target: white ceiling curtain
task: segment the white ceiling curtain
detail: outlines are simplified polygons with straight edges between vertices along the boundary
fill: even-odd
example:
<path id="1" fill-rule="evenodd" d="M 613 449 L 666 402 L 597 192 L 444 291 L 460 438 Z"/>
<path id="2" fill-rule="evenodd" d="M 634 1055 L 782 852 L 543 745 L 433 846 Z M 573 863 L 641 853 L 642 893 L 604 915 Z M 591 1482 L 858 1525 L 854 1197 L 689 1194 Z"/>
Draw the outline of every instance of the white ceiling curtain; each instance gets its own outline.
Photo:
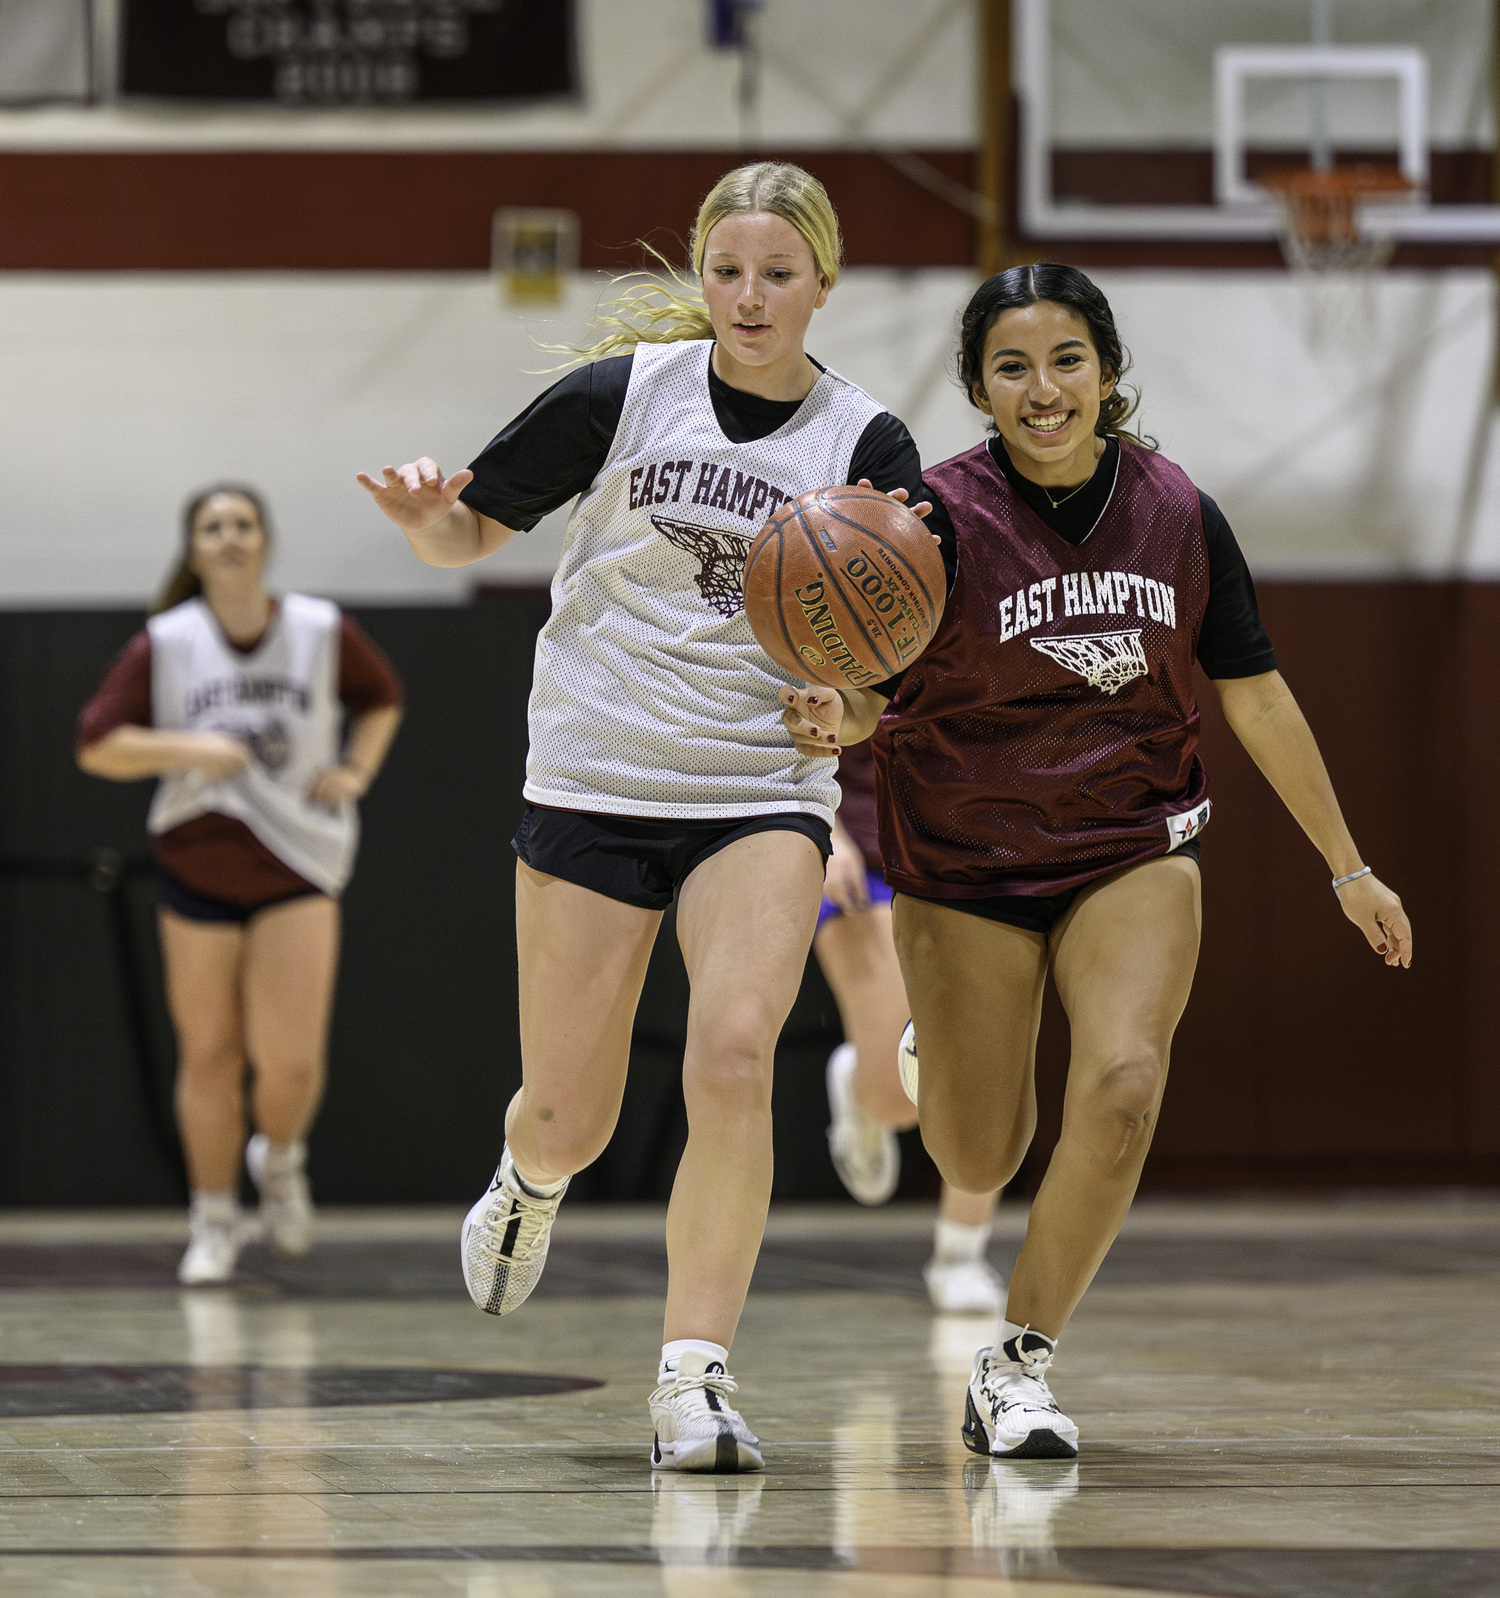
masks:
<path id="1" fill-rule="evenodd" d="M 90 96 L 90 8 L 88 0 L 0 0 L 0 104 L 21 104 L 54 101 L 82 101 Z"/>

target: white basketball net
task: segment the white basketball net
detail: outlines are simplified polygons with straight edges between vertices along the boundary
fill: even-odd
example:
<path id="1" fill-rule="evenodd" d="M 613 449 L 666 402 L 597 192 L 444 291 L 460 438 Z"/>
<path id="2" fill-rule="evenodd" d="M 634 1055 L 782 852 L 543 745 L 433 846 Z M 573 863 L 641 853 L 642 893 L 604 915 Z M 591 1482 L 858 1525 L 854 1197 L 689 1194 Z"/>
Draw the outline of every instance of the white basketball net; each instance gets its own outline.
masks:
<path id="1" fill-rule="evenodd" d="M 1030 639 L 1032 646 L 1107 695 L 1114 695 L 1130 680 L 1148 673 L 1148 665 L 1141 641 L 1140 629 L 1126 632 L 1055 636 Z"/>

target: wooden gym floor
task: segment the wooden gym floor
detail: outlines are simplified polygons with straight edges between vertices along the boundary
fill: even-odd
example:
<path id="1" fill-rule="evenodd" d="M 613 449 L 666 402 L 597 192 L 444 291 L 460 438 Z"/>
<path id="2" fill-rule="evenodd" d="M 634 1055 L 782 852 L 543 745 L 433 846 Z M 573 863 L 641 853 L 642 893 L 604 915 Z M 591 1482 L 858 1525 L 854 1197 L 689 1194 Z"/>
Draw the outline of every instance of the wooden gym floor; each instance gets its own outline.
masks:
<path id="1" fill-rule="evenodd" d="M 302 1263 L 251 1253 L 234 1289 L 180 1291 L 172 1280 L 182 1222 L 160 1215 L 0 1215 L 0 1594 L 112 1598 L 361 1598 L 559 1598 L 574 1594 L 853 1598 L 1075 1598 L 1164 1593 L 1263 1598 L 1475 1598 L 1500 1590 L 1500 1198 L 1429 1196 L 1299 1202 L 1142 1203 L 1063 1342 L 1053 1390 L 1083 1429 L 1077 1464 L 996 1464 L 965 1454 L 957 1432 L 968 1363 L 984 1325 L 932 1316 L 920 1288 L 931 1217 L 916 1209 L 778 1211 L 732 1361 L 744 1410 L 765 1444 L 767 1471 L 747 1478 L 652 1478 L 645 1399 L 654 1379 L 664 1267 L 660 1211 L 564 1209 L 546 1276 L 533 1301 L 504 1322 L 481 1316 L 464 1298 L 456 1267 L 457 1212 L 328 1212 L 317 1252 Z M 1025 1212 L 1005 1208 L 993 1251 L 998 1264 L 1014 1256 Z"/>

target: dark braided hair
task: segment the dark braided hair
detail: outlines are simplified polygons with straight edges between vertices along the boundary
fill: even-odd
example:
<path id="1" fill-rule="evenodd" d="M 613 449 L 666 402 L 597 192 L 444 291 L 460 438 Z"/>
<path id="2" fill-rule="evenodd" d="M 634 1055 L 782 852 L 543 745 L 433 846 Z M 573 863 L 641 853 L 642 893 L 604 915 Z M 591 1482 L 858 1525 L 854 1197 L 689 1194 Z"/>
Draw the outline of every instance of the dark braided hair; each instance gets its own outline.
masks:
<path id="1" fill-rule="evenodd" d="M 1104 373 L 1115 378 L 1115 389 L 1102 400 L 1094 432 L 1099 436 L 1126 437 L 1148 449 L 1156 449 L 1156 439 L 1130 432 L 1124 425 L 1139 407 L 1139 392 L 1122 389 L 1121 380 L 1132 362 L 1122 343 L 1108 301 L 1097 285 L 1076 267 L 1047 262 L 1009 267 L 979 285 L 961 317 L 958 375 L 971 404 L 977 392 L 984 393 L 983 358 L 988 333 L 1003 312 L 1045 301 L 1060 304 L 1078 316 L 1086 325 Z"/>
<path id="2" fill-rule="evenodd" d="M 197 516 L 210 500 L 222 494 L 240 497 L 250 504 L 268 541 L 272 532 L 264 500 L 256 491 L 237 483 L 220 483 L 209 487 L 194 496 L 185 507 L 183 515 L 183 548 L 178 561 L 152 607 L 151 614 L 158 614 L 203 593 L 201 580 L 191 566 L 192 541 Z"/>

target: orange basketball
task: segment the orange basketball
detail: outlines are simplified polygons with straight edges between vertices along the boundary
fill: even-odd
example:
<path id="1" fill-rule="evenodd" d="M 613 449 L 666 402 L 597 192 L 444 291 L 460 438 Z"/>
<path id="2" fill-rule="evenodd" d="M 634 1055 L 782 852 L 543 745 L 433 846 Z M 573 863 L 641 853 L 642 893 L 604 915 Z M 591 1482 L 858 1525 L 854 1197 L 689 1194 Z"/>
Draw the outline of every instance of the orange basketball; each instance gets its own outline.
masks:
<path id="1" fill-rule="evenodd" d="M 937 543 L 909 509 L 874 489 L 837 485 L 810 491 L 782 504 L 752 542 L 743 569 L 744 610 L 759 643 L 779 665 L 803 680 L 832 687 L 859 687 L 884 680 L 914 661 L 931 639 L 941 617 L 946 595 L 945 571 Z"/>

